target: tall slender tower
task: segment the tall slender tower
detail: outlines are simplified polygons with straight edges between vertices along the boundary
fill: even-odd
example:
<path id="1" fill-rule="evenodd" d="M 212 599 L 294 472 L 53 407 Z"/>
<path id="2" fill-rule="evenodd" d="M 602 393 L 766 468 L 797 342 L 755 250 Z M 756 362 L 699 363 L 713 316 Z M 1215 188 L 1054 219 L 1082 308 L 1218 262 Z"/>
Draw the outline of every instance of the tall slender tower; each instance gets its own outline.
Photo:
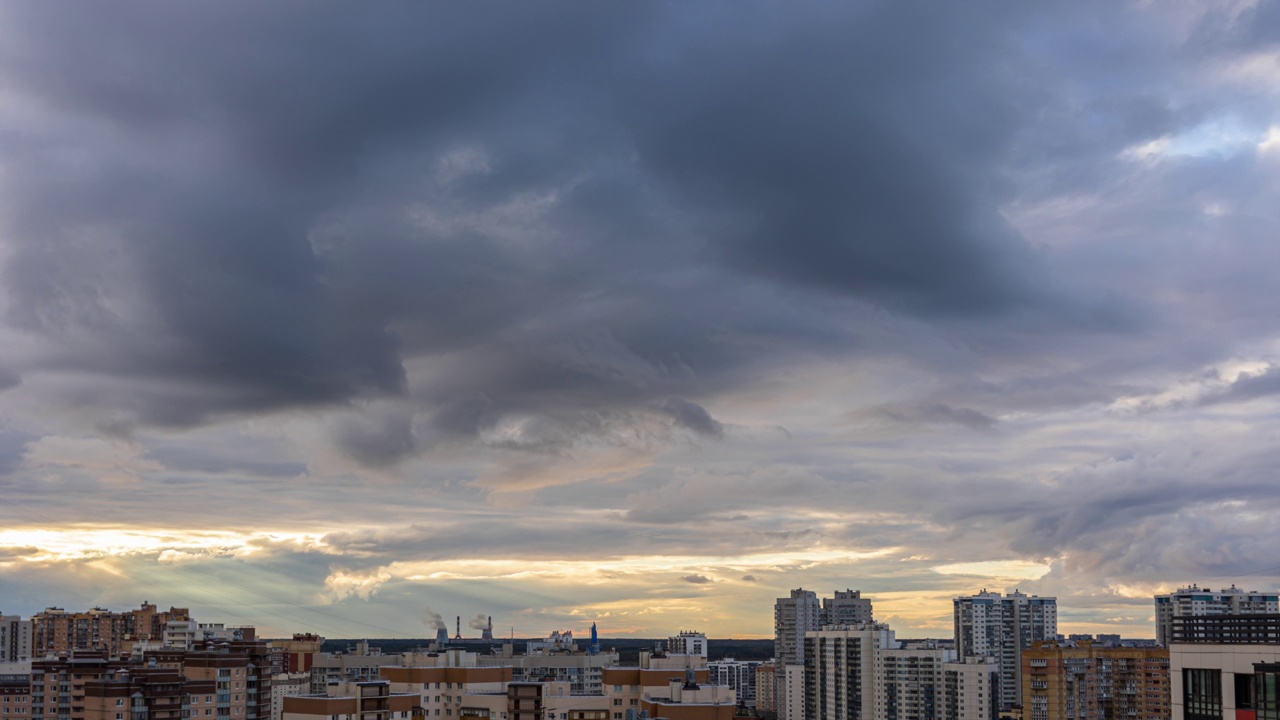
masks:
<path id="1" fill-rule="evenodd" d="M 804 665 L 805 660 L 805 651 L 804 640 L 806 632 L 821 629 L 822 609 L 816 593 L 799 588 L 791 591 L 788 598 L 778 598 L 775 603 L 775 645 L 774 654 L 780 664 Z"/>

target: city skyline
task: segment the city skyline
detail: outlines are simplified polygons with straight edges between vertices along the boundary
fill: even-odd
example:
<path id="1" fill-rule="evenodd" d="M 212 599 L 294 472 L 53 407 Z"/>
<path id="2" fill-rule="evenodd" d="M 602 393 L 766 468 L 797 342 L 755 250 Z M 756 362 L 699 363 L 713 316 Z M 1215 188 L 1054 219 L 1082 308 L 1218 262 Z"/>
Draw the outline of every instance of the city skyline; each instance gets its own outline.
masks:
<path id="1" fill-rule="evenodd" d="M 354 638 L 396 631 L 430 638 L 437 618 L 493 616 L 496 636 L 600 625 L 605 636 L 663 637 L 684 627 L 716 637 L 772 637 L 772 603 L 792 589 L 859 589 L 901 637 L 948 635 L 954 598 L 987 590 L 1057 597 L 1060 631 L 1154 636 L 1152 596 L 1190 585 L 1275 590 L 1280 416 L 1280 203 L 1280 3 L 1245 0 L 1190 2 L 858 2 L 833 4 L 488 2 L 441 4 L 71 2 L 0 4 L 0 613 L 30 615 L 48 606 L 130 608 L 145 600 L 186 607 L 209 621 Z"/>

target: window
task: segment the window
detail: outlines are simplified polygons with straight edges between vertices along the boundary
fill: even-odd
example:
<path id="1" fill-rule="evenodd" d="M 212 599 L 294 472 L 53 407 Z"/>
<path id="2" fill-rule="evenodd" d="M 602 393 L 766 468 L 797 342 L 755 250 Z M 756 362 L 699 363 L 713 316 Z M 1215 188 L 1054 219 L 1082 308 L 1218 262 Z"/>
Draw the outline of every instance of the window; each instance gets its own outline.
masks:
<path id="1" fill-rule="evenodd" d="M 1254 695 L 1254 702 L 1253 706 L 1256 710 L 1258 720 L 1280 720 L 1280 683 L 1277 679 L 1280 675 L 1280 665 L 1265 663 L 1258 663 L 1254 665 L 1255 673 L 1253 685 Z"/>
<path id="2" fill-rule="evenodd" d="M 1185 720 L 1222 720 L 1222 700 L 1221 671 L 1214 669 L 1201 669 L 1187 668 L 1183 670 L 1184 710 Z"/>
<path id="3" fill-rule="evenodd" d="M 622 690 L 622 685 L 615 685 L 613 686 L 614 692 L 621 692 Z"/>
<path id="4" fill-rule="evenodd" d="M 116 707 L 120 707 L 124 706 L 124 699 L 119 697 L 116 701 Z"/>
<path id="5" fill-rule="evenodd" d="M 613 705 L 616 706 L 621 706 L 622 704 L 622 699 L 620 698 L 617 698 L 613 699 Z"/>

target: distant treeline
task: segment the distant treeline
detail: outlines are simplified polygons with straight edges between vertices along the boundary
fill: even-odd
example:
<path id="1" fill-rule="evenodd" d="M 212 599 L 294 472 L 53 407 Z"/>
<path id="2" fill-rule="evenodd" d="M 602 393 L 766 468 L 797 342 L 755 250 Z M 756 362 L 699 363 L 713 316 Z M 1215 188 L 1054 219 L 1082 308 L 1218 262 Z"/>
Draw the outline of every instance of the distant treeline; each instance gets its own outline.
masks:
<path id="1" fill-rule="evenodd" d="M 713 660 L 730 657 L 740 660 L 767 660 L 773 656 L 773 640 L 712 639 L 708 640 L 709 658 Z M 603 650 L 615 649 L 619 654 L 622 662 L 637 662 L 640 650 L 651 650 L 663 643 L 664 639 L 601 638 L 600 642 Z M 395 654 L 428 647 L 434 640 L 426 638 L 418 639 L 368 639 L 369 646 L 379 648 L 383 654 Z M 459 648 L 482 654 L 494 654 L 504 641 L 500 639 L 492 642 L 473 640 L 450 643 L 448 647 Z M 325 641 L 322 650 L 326 652 L 346 651 L 354 648 L 358 640 L 330 640 Z M 530 639 L 514 639 L 514 651 L 518 654 L 523 653 Z M 579 639 L 578 644 L 581 649 L 585 649 L 588 643 Z"/>

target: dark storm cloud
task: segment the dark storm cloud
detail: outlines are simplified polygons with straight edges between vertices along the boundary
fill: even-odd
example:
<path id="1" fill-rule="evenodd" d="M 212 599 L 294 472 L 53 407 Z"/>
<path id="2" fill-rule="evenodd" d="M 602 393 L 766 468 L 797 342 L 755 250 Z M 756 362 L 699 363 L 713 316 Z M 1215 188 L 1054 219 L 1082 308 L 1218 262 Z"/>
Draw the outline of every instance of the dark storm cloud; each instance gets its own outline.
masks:
<path id="1" fill-rule="evenodd" d="M 68 389 L 63 402 L 97 411 L 99 427 L 196 424 L 230 414 L 403 396 L 416 409 L 338 425 L 335 441 L 361 463 L 385 467 L 446 440 L 481 437 L 511 417 L 537 417 L 507 446 L 540 450 L 642 423 L 654 412 L 704 437 L 724 431 L 696 397 L 730 388 L 799 348 L 848 350 L 857 340 L 850 328 L 814 319 L 843 302 L 871 303 L 930 318 L 1052 311 L 1063 301 L 1038 257 L 999 216 L 1001 156 L 1024 109 L 1007 92 L 1022 81 L 1007 70 L 1018 50 L 981 13 L 894 3 L 783 12 L 763 4 L 716 4 L 679 12 L 670 7 L 483 4 L 454 8 L 271 7 L 249 15 L 213 3 L 175 8 L 82 6 L 80 19 L 36 6 L 6 9 L 5 77 L 46 125 L 41 131 L 9 118 L 4 132 L 27 137 L 30 149 L 9 154 L 24 184 L 7 188 L 14 252 L 6 267 L 11 323 L 47 340 L 47 365 L 118 377 L 122 384 Z M 431 358 L 434 369 L 410 378 L 405 363 Z"/>
<path id="2" fill-rule="evenodd" d="M 722 424 L 715 420 L 707 410 L 699 405 L 677 397 L 669 397 L 660 402 L 657 406 L 659 411 L 670 416 L 679 426 L 692 430 L 698 434 L 715 437 L 722 436 L 724 431 Z"/>
<path id="3" fill-rule="evenodd" d="M 1208 394 L 1200 399 L 1199 404 L 1204 405 L 1212 405 L 1224 403 L 1241 402 L 1280 394 L 1280 367 L 1271 366 L 1261 373 L 1247 375 L 1243 374 L 1224 388 Z"/>

